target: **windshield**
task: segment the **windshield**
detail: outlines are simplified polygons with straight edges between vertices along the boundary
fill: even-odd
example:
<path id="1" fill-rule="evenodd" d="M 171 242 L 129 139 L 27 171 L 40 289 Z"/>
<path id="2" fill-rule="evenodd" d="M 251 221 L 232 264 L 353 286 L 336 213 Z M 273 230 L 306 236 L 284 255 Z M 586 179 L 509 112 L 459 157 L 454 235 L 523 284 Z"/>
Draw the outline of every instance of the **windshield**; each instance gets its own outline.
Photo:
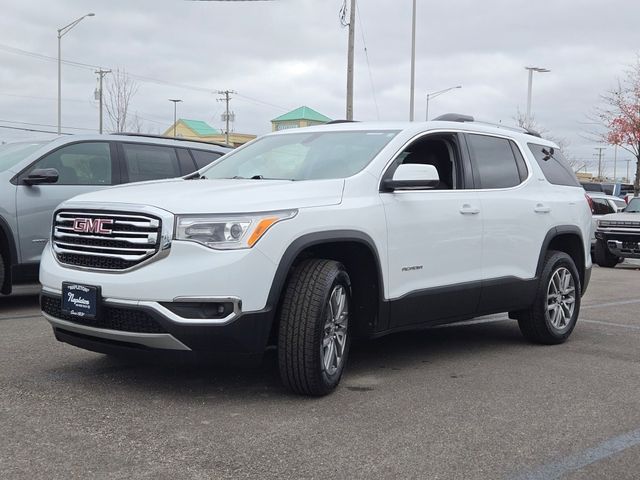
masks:
<path id="1" fill-rule="evenodd" d="M 0 171 L 4 171 L 12 167 L 27 157 L 38 149 L 47 142 L 21 142 L 17 143 L 13 143 L 2 145 L 0 145 Z"/>
<path id="2" fill-rule="evenodd" d="M 625 210 L 625 212 L 630 213 L 640 213 L 640 198 L 637 197 L 632 199 L 629 203 L 629 204 Z"/>
<path id="3" fill-rule="evenodd" d="M 236 178 L 301 180 L 311 180 L 349 177 L 362 170 L 399 131 L 341 131 L 296 133 L 266 136 L 235 152 L 230 153 L 201 172 L 203 177 L 209 179 Z"/>

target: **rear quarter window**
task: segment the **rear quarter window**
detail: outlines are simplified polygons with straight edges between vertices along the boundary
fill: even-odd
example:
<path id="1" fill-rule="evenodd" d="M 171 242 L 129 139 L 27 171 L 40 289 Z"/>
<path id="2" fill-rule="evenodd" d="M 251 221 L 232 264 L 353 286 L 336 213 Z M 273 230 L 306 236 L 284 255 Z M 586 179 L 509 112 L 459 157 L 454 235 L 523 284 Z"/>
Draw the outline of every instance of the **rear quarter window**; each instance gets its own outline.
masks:
<path id="1" fill-rule="evenodd" d="M 560 149 L 556 149 L 551 157 L 543 151 L 549 151 L 550 147 L 532 143 L 528 143 L 528 147 L 534 156 L 538 164 L 542 170 L 547 180 L 551 183 L 557 185 L 571 186 L 580 187 L 581 185 L 577 179 L 574 172 L 569 166 Z"/>

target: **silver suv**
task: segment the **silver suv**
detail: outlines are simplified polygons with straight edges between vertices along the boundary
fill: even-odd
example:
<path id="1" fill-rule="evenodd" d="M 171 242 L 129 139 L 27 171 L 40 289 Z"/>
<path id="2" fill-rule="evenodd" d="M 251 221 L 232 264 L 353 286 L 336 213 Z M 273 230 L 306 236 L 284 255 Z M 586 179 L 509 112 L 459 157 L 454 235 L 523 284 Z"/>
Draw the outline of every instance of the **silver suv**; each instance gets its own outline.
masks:
<path id="1" fill-rule="evenodd" d="M 232 149 L 214 144 L 142 135 L 90 135 L 59 137 L 54 140 L 13 143 L 0 146 L 0 293 L 9 294 L 14 284 L 37 280 L 41 253 L 51 233 L 52 213 L 58 204 L 76 195 L 109 187 L 118 184 L 183 176 L 207 165 Z"/>

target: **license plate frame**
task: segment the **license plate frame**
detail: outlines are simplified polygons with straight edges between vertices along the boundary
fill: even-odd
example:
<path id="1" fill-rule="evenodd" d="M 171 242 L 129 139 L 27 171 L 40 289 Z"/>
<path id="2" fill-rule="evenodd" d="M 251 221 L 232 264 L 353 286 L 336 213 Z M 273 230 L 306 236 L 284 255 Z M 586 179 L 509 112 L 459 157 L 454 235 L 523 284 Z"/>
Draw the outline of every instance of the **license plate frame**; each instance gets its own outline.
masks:
<path id="1" fill-rule="evenodd" d="M 62 287 L 62 296 L 61 309 L 63 313 L 79 319 L 87 319 L 89 320 L 97 318 L 100 309 L 101 301 L 101 288 L 98 286 L 85 285 L 72 282 L 63 282 Z"/>

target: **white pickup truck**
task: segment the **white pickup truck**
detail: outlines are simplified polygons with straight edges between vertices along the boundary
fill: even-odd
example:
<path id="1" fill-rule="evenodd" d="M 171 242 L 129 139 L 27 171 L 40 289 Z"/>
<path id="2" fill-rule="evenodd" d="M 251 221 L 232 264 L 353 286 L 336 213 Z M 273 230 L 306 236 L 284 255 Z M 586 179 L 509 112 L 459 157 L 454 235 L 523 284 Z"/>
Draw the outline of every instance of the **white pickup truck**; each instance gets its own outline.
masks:
<path id="1" fill-rule="evenodd" d="M 640 259 L 640 196 L 631 199 L 625 210 L 620 213 L 605 215 L 597 220 L 597 227 L 595 232 L 596 242 L 594 254 L 594 259 L 598 266 L 612 268 L 626 258 Z"/>

